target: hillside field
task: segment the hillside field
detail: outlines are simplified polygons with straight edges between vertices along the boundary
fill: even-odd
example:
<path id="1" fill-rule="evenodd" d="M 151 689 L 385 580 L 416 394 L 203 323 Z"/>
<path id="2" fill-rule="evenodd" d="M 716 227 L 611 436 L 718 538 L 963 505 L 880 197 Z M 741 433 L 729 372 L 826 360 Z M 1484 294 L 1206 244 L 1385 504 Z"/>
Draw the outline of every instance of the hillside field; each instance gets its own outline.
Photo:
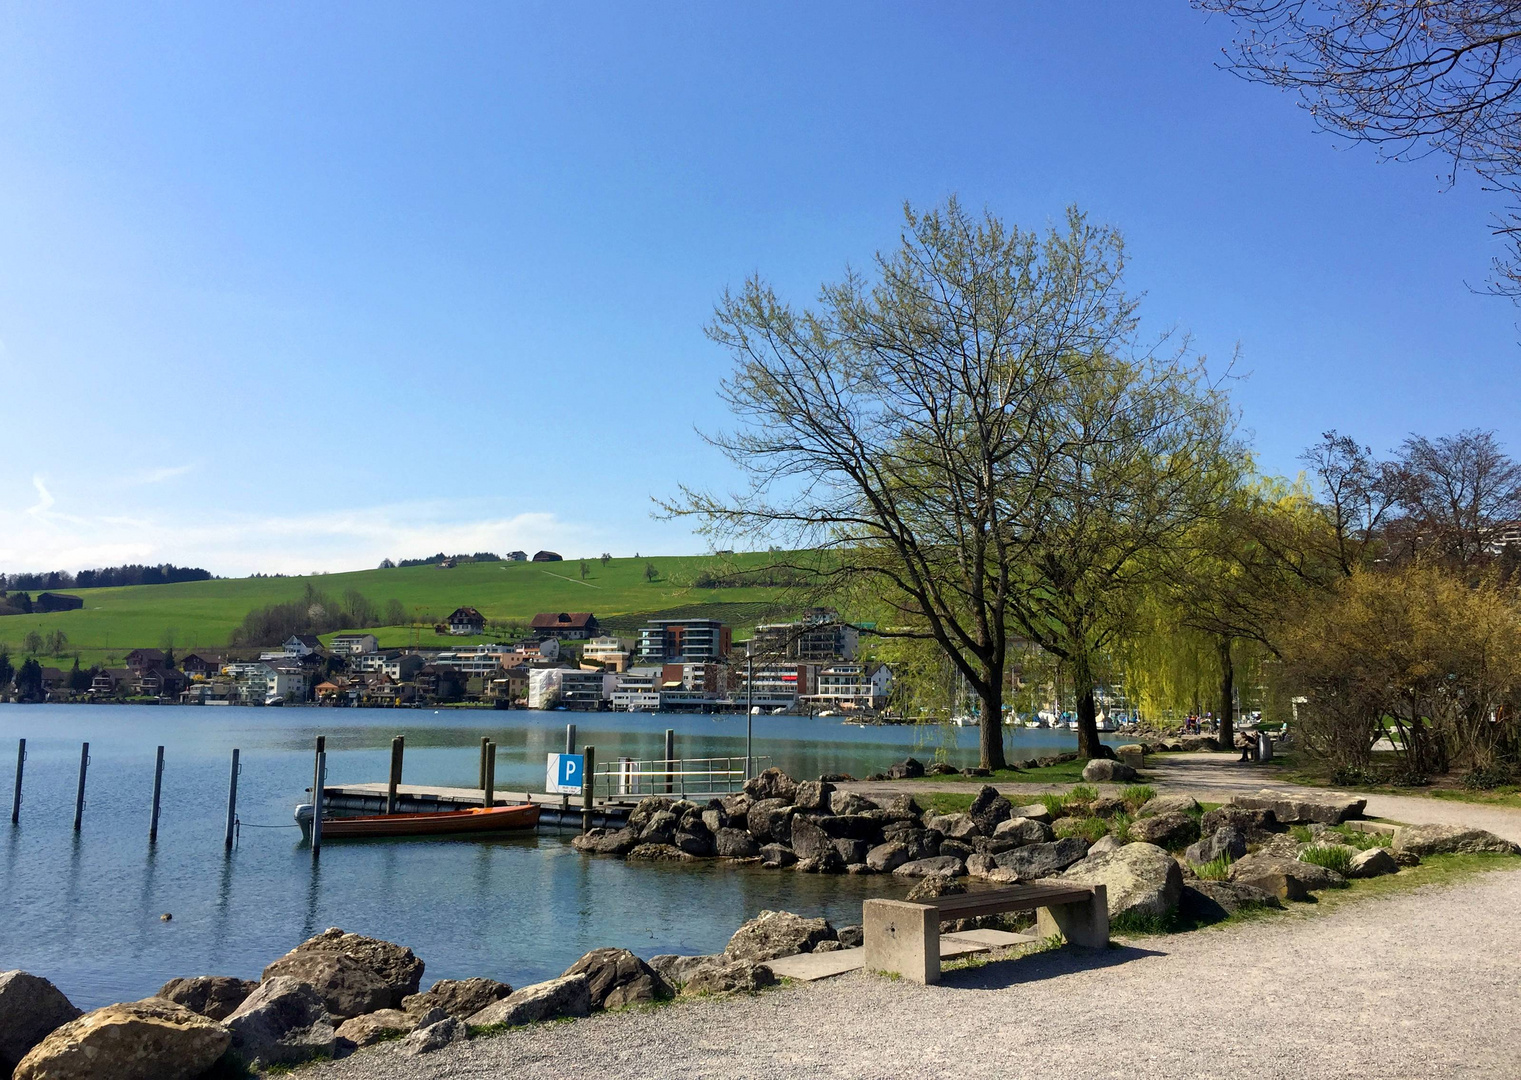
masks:
<path id="1" fill-rule="evenodd" d="M 539 612 L 592 611 L 607 627 L 626 636 L 646 618 L 658 615 L 719 617 L 740 631 L 785 612 L 778 606 L 781 590 L 763 587 L 701 588 L 692 584 L 705 570 L 718 574 L 762 562 L 764 555 L 617 558 L 606 564 L 589 559 L 587 578 L 580 580 L 578 560 L 555 563 L 490 562 L 461 564 L 448 570 L 434 565 L 296 577 L 252 578 L 66 591 L 84 600 L 84 609 L 59 613 L 0 617 L 0 641 L 19 657 L 26 633 L 61 630 L 69 637 L 65 654 L 81 653 L 84 666 L 122 657 L 135 647 L 160 647 L 170 641 L 178 653 L 225 648 L 234 630 L 250 610 L 301 598 L 308 586 L 335 600 L 354 589 L 382 608 L 390 599 L 400 601 L 414 625 L 371 628 L 385 646 L 459 644 L 499 639 L 500 632 L 477 638 L 439 636 L 431 628 L 458 606 L 475 606 L 491 623 L 526 623 Z M 659 571 L 654 582 L 644 578 L 649 563 Z"/>

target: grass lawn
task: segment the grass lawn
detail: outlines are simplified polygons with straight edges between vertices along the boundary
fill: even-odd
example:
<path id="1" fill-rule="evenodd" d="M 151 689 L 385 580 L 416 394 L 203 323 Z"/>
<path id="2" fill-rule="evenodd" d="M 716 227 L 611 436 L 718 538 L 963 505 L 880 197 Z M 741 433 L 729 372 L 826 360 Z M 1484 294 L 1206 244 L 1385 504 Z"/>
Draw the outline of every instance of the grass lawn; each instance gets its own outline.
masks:
<path id="1" fill-rule="evenodd" d="M 1296 751 L 1276 758 L 1274 764 L 1286 780 L 1307 786 L 1330 787 L 1364 793 L 1431 798 L 1521 809 L 1521 785 L 1504 785 L 1488 790 L 1469 789 L 1461 786 L 1461 776 L 1434 777 L 1431 784 L 1423 786 L 1398 786 L 1386 784 L 1333 785 L 1328 764 Z M 1374 765 L 1394 764 L 1395 756 L 1390 752 L 1374 753 Z"/>

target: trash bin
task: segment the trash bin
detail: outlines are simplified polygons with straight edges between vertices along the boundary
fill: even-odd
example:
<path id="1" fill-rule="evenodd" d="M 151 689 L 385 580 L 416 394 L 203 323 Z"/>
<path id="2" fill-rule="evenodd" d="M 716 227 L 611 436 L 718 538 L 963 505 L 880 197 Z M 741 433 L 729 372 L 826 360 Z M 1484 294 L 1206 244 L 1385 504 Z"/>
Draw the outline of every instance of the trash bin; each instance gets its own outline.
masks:
<path id="1" fill-rule="evenodd" d="M 1257 737 L 1257 760 L 1260 762 L 1266 762 L 1272 760 L 1273 754 L 1273 747 L 1271 737 L 1265 732 L 1258 732 Z"/>

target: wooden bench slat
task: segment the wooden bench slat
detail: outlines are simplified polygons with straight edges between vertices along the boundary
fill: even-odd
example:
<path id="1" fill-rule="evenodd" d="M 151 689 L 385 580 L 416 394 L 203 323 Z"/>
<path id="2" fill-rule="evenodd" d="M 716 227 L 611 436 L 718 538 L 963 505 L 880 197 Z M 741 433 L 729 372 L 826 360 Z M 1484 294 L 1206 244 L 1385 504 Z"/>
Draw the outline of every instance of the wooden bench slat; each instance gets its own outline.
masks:
<path id="1" fill-rule="evenodd" d="M 1079 902 L 1093 896 L 1091 887 L 1075 885 L 1052 885 L 1030 884 L 925 899 L 924 904 L 938 908 L 943 919 L 963 918 Z"/>

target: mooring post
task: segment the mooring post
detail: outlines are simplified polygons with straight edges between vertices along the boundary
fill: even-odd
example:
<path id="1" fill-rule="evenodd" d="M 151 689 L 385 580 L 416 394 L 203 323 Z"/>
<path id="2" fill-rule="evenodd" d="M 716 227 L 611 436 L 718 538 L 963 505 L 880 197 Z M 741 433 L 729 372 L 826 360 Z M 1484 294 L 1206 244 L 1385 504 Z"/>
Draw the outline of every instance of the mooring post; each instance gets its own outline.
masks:
<path id="1" fill-rule="evenodd" d="M 486 784 L 486 776 L 488 749 L 490 742 L 488 737 L 483 736 L 480 741 L 480 752 L 479 775 L 477 787 L 484 791 Z"/>
<path id="2" fill-rule="evenodd" d="M 26 741 L 23 737 L 19 741 L 13 798 L 13 804 L 11 820 L 13 824 L 19 823 L 19 814 L 22 798 L 22 788 L 24 768 L 26 757 Z"/>
<path id="3" fill-rule="evenodd" d="M 85 741 L 82 745 L 76 797 L 76 804 L 73 828 L 75 832 L 81 831 L 82 821 L 82 816 L 85 805 L 86 778 L 89 761 L 89 743 Z"/>
<path id="4" fill-rule="evenodd" d="M 312 828 L 312 853 L 315 861 L 320 851 L 321 841 L 322 809 L 322 790 L 325 785 L 326 766 L 325 757 L 325 750 L 318 750 L 317 755 L 314 784 L 314 794 Z"/>
<path id="5" fill-rule="evenodd" d="M 398 735 L 392 739 L 390 771 L 386 807 L 386 814 L 395 814 L 397 809 L 398 788 L 402 778 L 404 747 L 404 736 Z"/>
<path id="6" fill-rule="evenodd" d="M 235 747 L 232 751 L 228 802 L 224 843 L 224 847 L 230 850 L 233 845 L 236 817 L 236 806 L 238 779 L 240 768 L 239 760 L 241 751 Z"/>
<path id="7" fill-rule="evenodd" d="M 584 770 L 582 788 L 582 823 L 583 833 L 588 832 L 591 827 L 594 803 L 595 749 L 591 744 L 584 748 Z"/>
<path id="8" fill-rule="evenodd" d="M 487 808 L 493 807 L 495 802 L 494 795 L 496 752 L 497 747 L 494 742 L 488 742 L 488 752 L 485 767 L 485 781 L 483 793 L 483 805 Z"/>
<path id="9" fill-rule="evenodd" d="M 160 814 L 161 784 L 164 766 L 164 745 L 157 746 L 149 837 L 150 845 L 156 842 Z"/>
<path id="10" fill-rule="evenodd" d="M 314 767 L 312 788 L 314 803 L 320 802 L 319 779 L 319 772 L 325 751 L 325 736 L 317 735 L 315 742 Z"/>
<path id="11" fill-rule="evenodd" d="M 665 791 L 668 795 L 673 792 L 675 778 L 673 774 L 675 750 L 675 736 L 674 729 L 666 729 L 664 740 L 664 755 L 666 767 L 665 782 Z"/>

